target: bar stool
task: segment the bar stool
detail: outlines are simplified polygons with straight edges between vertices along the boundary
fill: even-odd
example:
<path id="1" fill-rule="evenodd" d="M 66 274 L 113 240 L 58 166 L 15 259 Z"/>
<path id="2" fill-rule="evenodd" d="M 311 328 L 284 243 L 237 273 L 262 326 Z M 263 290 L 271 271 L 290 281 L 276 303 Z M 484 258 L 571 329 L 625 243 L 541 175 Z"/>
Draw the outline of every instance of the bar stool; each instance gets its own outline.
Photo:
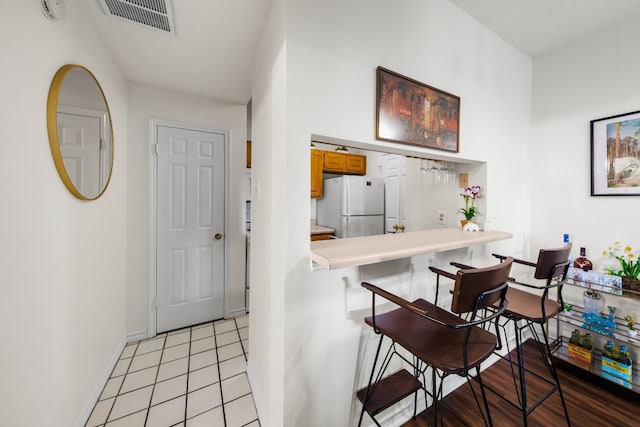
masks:
<path id="1" fill-rule="evenodd" d="M 499 264 L 485 268 L 460 270 L 455 275 L 431 266 L 431 271 L 455 279 L 450 312 L 420 298 L 411 302 L 364 281 L 361 285 L 372 292 L 372 315 L 364 320 L 380 337 L 368 385 L 356 394 L 363 405 L 359 422 L 362 423 L 364 413 L 367 412 L 376 424 L 380 425 L 375 416 L 395 403 L 414 393 L 414 419 L 416 415 L 417 392 L 421 387 L 425 392 L 425 404 L 427 404 L 427 396 L 431 396 L 434 426 L 438 424 L 438 401 L 442 398 L 444 378 L 453 374 L 467 378 L 468 383 L 472 377 L 471 371 L 475 369 L 475 378 L 479 381 L 484 407 L 484 412 L 472 386 L 473 395 L 485 425 L 492 425 L 491 418 L 480 374 L 480 366 L 493 352 L 497 345 L 497 336 L 479 326 L 487 323 L 492 324 L 505 311 L 507 287 L 512 258 L 507 257 Z M 389 376 L 383 377 L 392 357 L 397 355 L 412 367 L 412 375 L 404 369 Z M 376 295 L 396 304 L 398 308 L 383 314 L 376 314 Z M 376 368 L 384 336 L 392 340 L 389 349 L 376 373 Z M 425 372 L 432 368 L 432 382 L 430 391 L 424 387 Z M 397 346 L 410 353 L 411 360 L 404 356 Z M 486 310 L 491 307 L 498 307 L 494 310 Z M 467 315 L 466 320 L 458 315 Z M 440 415 L 441 424 L 444 418 Z"/>
<path id="2" fill-rule="evenodd" d="M 510 284 L 520 285 L 534 290 L 539 293 L 529 292 L 509 286 L 506 297 L 509 301 L 509 305 L 502 315 L 504 320 L 501 324 L 496 320 L 496 326 L 500 326 L 504 332 L 507 345 L 507 356 L 501 356 L 510 363 L 518 401 L 517 403 L 495 391 L 491 386 L 484 385 L 522 412 L 524 426 L 528 425 L 527 418 L 530 413 L 555 392 L 558 392 L 568 427 L 571 425 L 569 416 L 552 355 L 545 327 L 547 320 L 555 316 L 563 309 L 562 290 L 569 266 L 568 258 L 571 250 L 571 243 L 561 248 L 555 249 L 543 249 L 539 251 L 537 263 L 516 259 L 512 259 L 515 263 L 535 268 L 534 279 L 545 280 L 545 285 L 535 285 L 519 282 L 511 277 Z M 526 368 L 522 347 L 523 343 L 523 334 L 525 330 L 529 330 L 548 370 L 551 378 L 543 377 Z M 550 388 L 529 406 L 526 387 L 526 374 L 533 375 L 548 384 Z M 506 327 L 510 321 L 514 325 L 517 356 L 517 361 L 512 360 L 506 332 Z M 556 300 L 549 299 L 549 291 L 555 288 L 557 291 Z M 512 258 L 497 254 L 493 254 L 496 258 L 507 261 Z M 541 331 L 540 335 L 536 330 L 536 324 Z M 518 370 L 517 381 L 514 366 Z M 502 348 L 500 342 L 498 349 Z"/>

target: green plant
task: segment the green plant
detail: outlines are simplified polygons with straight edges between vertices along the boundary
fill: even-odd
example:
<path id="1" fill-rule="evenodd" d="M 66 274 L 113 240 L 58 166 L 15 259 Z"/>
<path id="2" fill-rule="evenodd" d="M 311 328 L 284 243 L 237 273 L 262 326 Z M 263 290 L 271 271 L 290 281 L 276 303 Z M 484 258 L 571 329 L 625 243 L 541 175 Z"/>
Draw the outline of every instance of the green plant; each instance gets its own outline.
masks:
<path id="1" fill-rule="evenodd" d="M 640 274 L 640 263 L 637 252 L 630 245 L 623 246 L 620 242 L 616 241 L 613 246 L 611 246 L 602 252 L 603 256 L 613 258 L 617 260 L 621 266 L 621 270 L 616 270 L 612 268 L 608 268 L 609 272 L 612 274 L 620 276 L 626 276 L 632 278 L 637 279 Z"/>
<path id="2" fill-rule="evenodd" d="M 462 213 L 467 221 L 471 221 L 474 217 L 476 213 L 475 200 L 480 197 L 481 186 L 472 186 L 464 189 L 464 192 L 460 194 L 463 198 L 465 203 L 465 207 L 458 210 L 458 213 Z"/>
<path id="3" fill-rule="evenodd" d="M 626 315 L 624 318 L 624 319 L 629 330 L 635 330 L 635 323 L 636 323 L 634 319 L 631 315 Z"/>

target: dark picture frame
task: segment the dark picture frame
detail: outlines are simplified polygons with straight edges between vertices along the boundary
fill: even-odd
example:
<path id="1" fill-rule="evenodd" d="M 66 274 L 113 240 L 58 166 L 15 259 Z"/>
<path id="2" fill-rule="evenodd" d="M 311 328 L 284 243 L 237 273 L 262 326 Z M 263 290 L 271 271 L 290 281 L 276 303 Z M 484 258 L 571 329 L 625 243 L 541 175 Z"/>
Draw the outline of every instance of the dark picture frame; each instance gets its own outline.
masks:
<path id="1" fill-rule="evenodd" d="M 376 139 L 459 153 L 459 135 L 460 97 L 425 84 L 379 66 L 376 71 L 377 75 L 376 83 Z"/>
<path id="2" fill-rule="evenodd" d="M 640 196 L 640 111 L 633 112 L 592 120 L 590 124 L 591 148 L 591 196 Z"/>

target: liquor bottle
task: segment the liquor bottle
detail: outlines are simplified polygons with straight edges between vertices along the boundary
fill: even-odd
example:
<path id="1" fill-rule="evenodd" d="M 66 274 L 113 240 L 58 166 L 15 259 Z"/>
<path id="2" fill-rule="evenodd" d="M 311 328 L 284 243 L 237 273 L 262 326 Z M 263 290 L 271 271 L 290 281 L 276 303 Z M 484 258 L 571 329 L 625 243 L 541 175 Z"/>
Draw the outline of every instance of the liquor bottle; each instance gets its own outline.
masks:
<path id="1" fill-rule="evenodd" d="M 568 233 L 564 233 L 566 234 L 563 234 L 563 243 L 565 246 L 569 244 L 570 242 L 570 237 Z M 572 267 L 573 265 L 573 258 L 570 252 L 568 260 L 569 262 L 569 266 Z"/>
<path id="2" fill-rule="evenodd" d="M 574 260 L 573 267 L 576 268 L 586 271 L 592 270 L 593 269 L 593 265 L 591 261 L 586 257 L 586 251 L 585 247 L 581 247 L 580 250 L 580 256 Z"/>

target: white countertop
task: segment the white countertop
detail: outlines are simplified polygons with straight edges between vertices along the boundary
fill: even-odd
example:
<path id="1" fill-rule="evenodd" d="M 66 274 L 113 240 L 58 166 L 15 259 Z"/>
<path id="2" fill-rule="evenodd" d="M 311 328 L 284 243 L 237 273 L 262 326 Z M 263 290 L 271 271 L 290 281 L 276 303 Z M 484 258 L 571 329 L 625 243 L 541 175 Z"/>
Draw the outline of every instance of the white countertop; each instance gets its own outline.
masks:
<path id="1" fill-rule="evenodd" d="M 479 244 L 513 238 L 511 233 L 498 231 L 482 232 L 471 232 L 456 228 L 442 228 L 429 230 L 343 239 L 336 239 L 311 242 L 311 260 L 329 270 L 347 267 L 371 264 L 391 260 L 405 258 L 425 253 L 446 251 Z"/>

